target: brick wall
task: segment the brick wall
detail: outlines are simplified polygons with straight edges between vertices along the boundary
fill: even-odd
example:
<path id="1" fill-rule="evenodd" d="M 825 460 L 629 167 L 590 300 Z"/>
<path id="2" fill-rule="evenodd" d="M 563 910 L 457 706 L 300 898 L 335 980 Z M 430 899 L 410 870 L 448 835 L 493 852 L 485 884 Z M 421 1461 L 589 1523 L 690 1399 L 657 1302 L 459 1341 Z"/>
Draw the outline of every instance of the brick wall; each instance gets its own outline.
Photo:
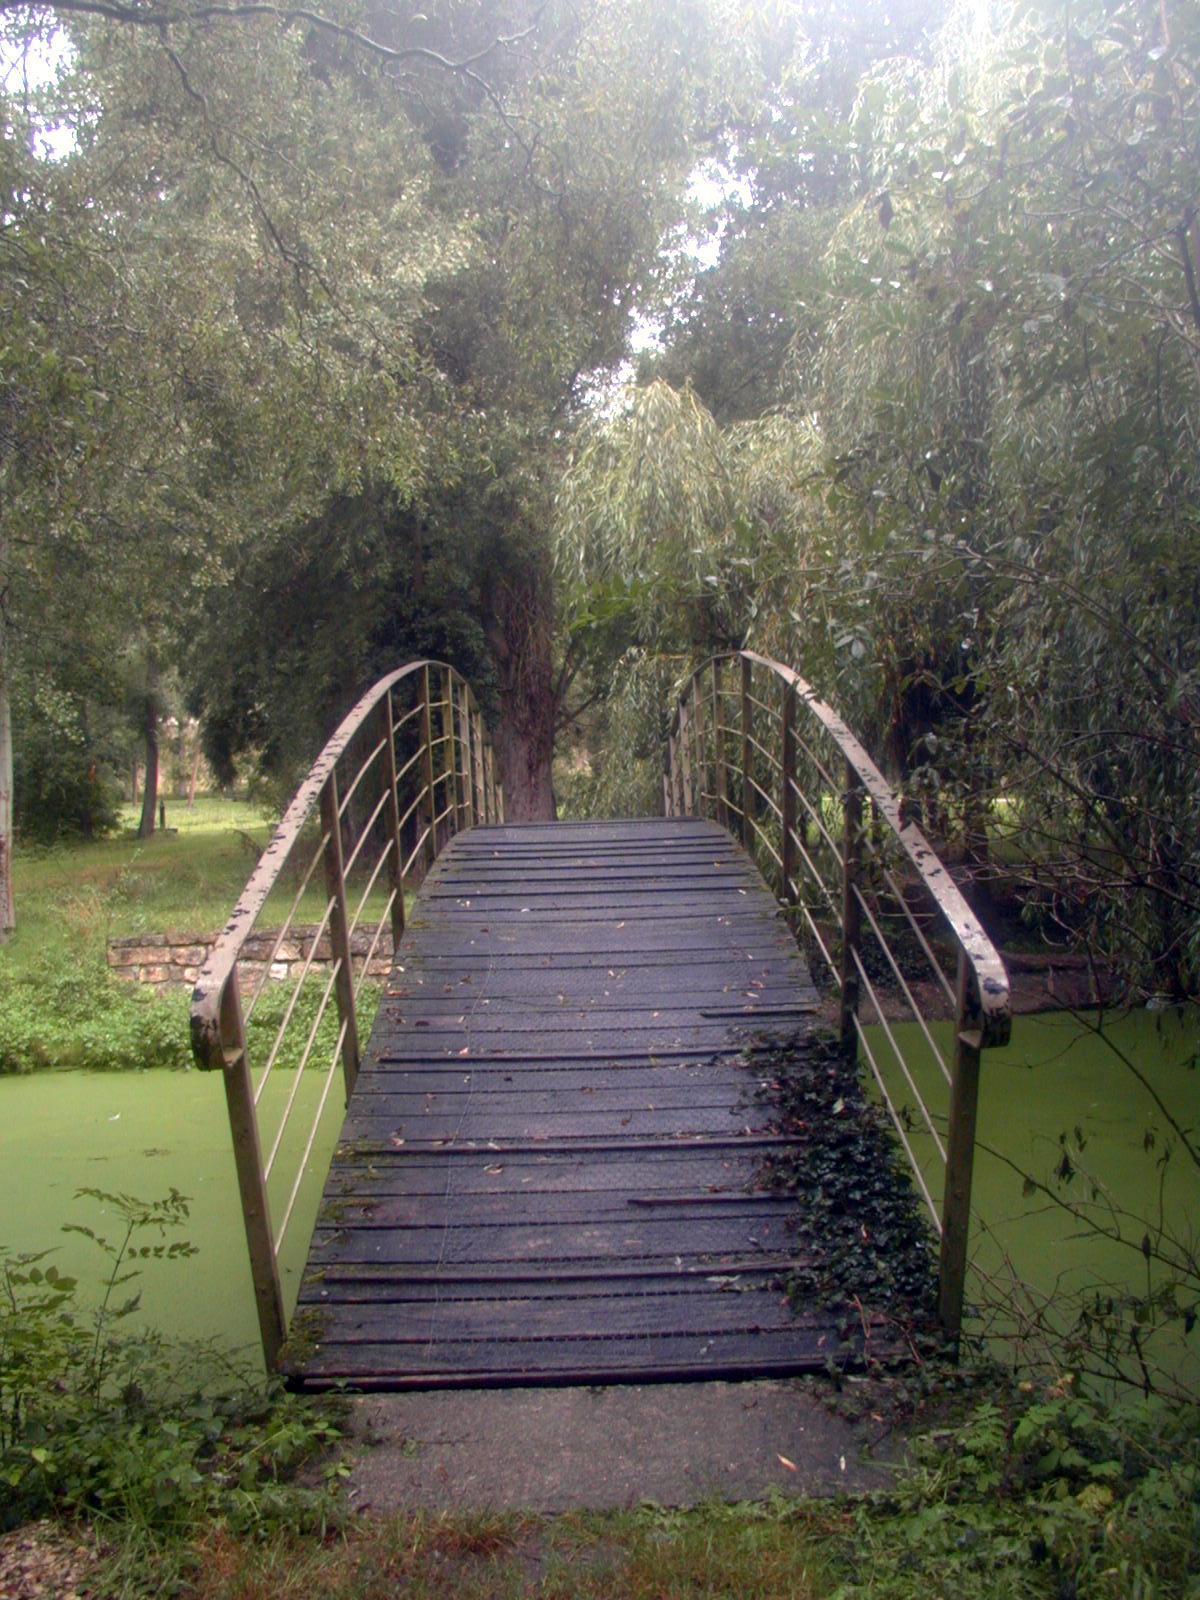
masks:
<path id="1" fill-rule="evenodd" d="M 171 932 L 108 940 L 107 961 L 115 976 L 163 988 L 193 985 L 217 935 L 188 932 Z M 316 928 L 299 926 L 276 949 L 278 930 L 264 930 L 247 937 L 239 967 L 243 986 L 252 993 L 263 979 L 284 980 L 300 969 L 312 947 Z M 392 945 L 390 934 L 385 930 L 370 966 L 370 976 L 383 979 L 390 969 Z M 357 928 L 351 942 L 355 957 L 365 958 L 376 932 L 374 925 Z M 313 967 L 327 966 L 331 958 L 328 937 L 324 935 L 317 943 Z"/>

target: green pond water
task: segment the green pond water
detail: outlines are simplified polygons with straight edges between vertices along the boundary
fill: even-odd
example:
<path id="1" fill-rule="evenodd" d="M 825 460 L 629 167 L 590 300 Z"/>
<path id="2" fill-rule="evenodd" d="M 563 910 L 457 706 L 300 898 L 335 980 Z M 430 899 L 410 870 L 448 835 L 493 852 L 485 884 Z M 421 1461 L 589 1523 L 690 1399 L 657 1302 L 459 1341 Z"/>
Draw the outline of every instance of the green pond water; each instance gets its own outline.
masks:
<path id="1" fill-rule="evenodd" d="M 983 1054 L 973 1199 L 972 1257 L 976 1270 L 967 1292 L 977 1307 L 997 1298 L 996 1287 L 1018 1281 L 1064 1325 L 1080 1292 L 1144 1287 L 1148 1269 L 1140 1243 L 1164 1224 L 1193 1248 L 1200 1235 L 1200 1173 L 1184 1153 L 1155 1094 L 1195 1145 L 1200 1139 L 1200 1015 L 1193 1009 L 1089 1016 L 1084 1026 L 1067 1012 L 1016 1017 L 1010 1046 Z M 945 1130 L 948 1090 L 915 1024 L 892 1030 L 940 1132 Z M 1200 1384 L 1199 1326 L 1189 1338 L 1175 1337 L 1158 1351 L 1164 1366 L 1192 1385 Z M 881 1030 L 872 1029 L 869 1036 L 895 1104 L 910 1109 L 915 1099 Z M 1118 1226 L 1125 1242 L 1118 1243 L 1067 1216 L 1045 1193 L 1028 1193 L 1022 1173 L 1048 1186 L 1054 1193 L 1086 1204 L 1089 1218 L 1108 1232 Z M 941 1203 L 940 1165 L 930 1135 L 914 1132 L 910 1138 L 936 1205 Z M 990 1311 L 976 1329 L 1006 1336 L 1013 1329 L 1010 1317 Z M 950 1057 L 952 1030 L 948 1024 L 931 1029 L 946 1059 Z M 1075 1175 L 1065 1184 L 1054 1177 L 1066 1153 Z"/>
<path id="2" fill-rule="evenodd" d="M 187 1235 L 200 1252 L 183 1262 L 147 1263 L 142 1285 L 144 1321 L 171 1334 L 218 1341 L 256 1354 L 257 1334 L 222 1084 L 209 1073 L 164 1071 L 133 1074 L 44 1073 L 0 1079 L 0 1244 L 15 1252 L 54 1248 L 59 1268 L 96 1283 L 105 1265 L 84 1240 L 60 1230 L 70 1220 L 111 1234 L 117 1223 L 96 1201 L 74 1198 L 80 1187 L 117 1190 L 154 1200 L 174 1187 L 192 1199 Z M 979 1138 L 1033 1176 L 1049 1179 L 1062 1156 L 1059 1133 L 1084 1136 L 1083 1162 L 1100 1187 L 1154 1222 L 1162 1206 L 1184 1236 L 1200 1237 L 1200 1182 L 1176 1150 L 1163 1169 L 1159 1159 L 1172 1140 L 1162 1114 L 1117 1056 L 1064 1014 L 1017 1018 L 1012 1045 L 983 1057 Z M 1066 1296 L 1082 1287 L 1139 1282 L 1147 1269 L 1140 1252 L 1098 1239 L 1041 1198 L 1024 1195 L 1021 1177 L 987 1149 L 978 1154 L 973 1202 L 980 1219 L 972 1243 L 984 1275 L 1015 1273 L 1042 1295 Z M 1116 1016 L 1104 1026 L 1188 1129 L 1200 1128 L 1200 1020 L 1194 1012 Z M 294 1300 L 321 1187 L 319 1173 L 301 1192 L 281 1263 L 286 1298 Z M 937 1114 L 945 1109 L 946 1093 L 914 1028 L 903 1033 L 904 1047 Z M 293 1083 L 283 1072 L 263 1105 L 269 1124 Z M 337 1135 L 338 1109 L 333 1104 L 317 1151 L 326 1161 Z M 1171 1358 L 1200 1381 L 1196 1353 L 1183 1348 Z M 915 1141 L 938 1199 L 929 1137 Z M 305 1073 L 304 1094 L 319 1094 L 325 1075 Z M 286 1200 L 282 1189 L 271 1196 L 276 1216 Z M 897 1086 L 898 1101 L 912 1099 L 907 1086 Z"/>
<path id="3" fill-rule="evenodd" d="M 186 1260 L 144 1263 L 140 1317 L 148 1325 L 189 1339 L 214 1340 L 259 1360 L 258 1335 L 223 1087 L 219 1074 L 167 1070 L 135 1073 L 46 1072 L 19 1077 L 0 1077 L 0 1244 L 12 1252 L 54 1249 L 59 1270 L 79 1275 L 81 1287 L 98 1284 L 107 1264 L 92 1245 L 61 1230 L 63 1222 L 80 1222 L 113 1239 L 122 1231 L 119 1219 L 93 1198 L 74 1198 L 82 1187 L 123 1192 L 147 1200 L 161 1198 L 173 1187 L 191 1199 L 189 1224 L 164 1238 L 188 1238 L 199 1250 Z M 294 1303 L 323 1178 L 341 1121 L 335 1104 L 320 1130 L 315 1174 L 300 1192 L 281 1256 L 281 1277 L 288 1308 Z M 290 1075 L 282 1073 L 263 1107 L 270 1125 L 290 1084 Z M 278 1186 L 271 1195 L 273 1216 L 281 1217 L 288 1193 Z M 325 1075 L 311 1071 L 306 1086 L 319 1091 Z"/>

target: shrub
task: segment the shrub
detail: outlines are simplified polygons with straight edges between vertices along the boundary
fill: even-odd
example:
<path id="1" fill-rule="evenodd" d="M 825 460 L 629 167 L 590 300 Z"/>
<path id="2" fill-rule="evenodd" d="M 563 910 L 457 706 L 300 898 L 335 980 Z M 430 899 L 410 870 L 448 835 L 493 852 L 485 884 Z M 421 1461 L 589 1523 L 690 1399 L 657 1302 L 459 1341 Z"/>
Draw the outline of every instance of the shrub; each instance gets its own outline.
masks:
<path id="1" fill-rule="evenodd" d="M 187 1067 L 190 1063 L 185 994 L 160 996 L 157 992 L 113 978 L 97 964 L 86 963 L 81 972 L 46 963 L 0 984 L 0 1073 L 25 1073 L 41 1069 L 141 1070 L 156 1067 Z"/>

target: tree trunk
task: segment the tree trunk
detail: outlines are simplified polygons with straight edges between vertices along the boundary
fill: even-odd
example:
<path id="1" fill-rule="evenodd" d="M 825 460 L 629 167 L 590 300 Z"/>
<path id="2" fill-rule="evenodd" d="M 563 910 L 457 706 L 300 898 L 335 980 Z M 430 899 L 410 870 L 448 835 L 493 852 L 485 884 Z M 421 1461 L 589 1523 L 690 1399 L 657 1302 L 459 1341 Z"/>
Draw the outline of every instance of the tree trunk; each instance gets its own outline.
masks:
<path id="1" fill-rule="evenodd" d="M 159 758 L 159 673 L 157 655 L 152 649 L 147 656 L 146 687 L 144 706 L 145 769 L 141 816 L 138 832 L 138 838 L 150 838 L 155 831 L 158 793 Z"/>
<path id="2" fill-rule="evenodd" d="M 501 781 L 503 785 L 506 819 L 510 821 L 543 821 L 556 819 L 556 809 L 552 784 L 550 755 L 552 751 L 554 715 L 550 704 L 547 728 L 530 727 L 529 707 L 522 708 L 521 722 L 509 721 L 502 706 L 501 720 L 493 735 Z"/>
<path id="3" fill-rule="evenodd" d="M 493 590 L 488 631 L 500 686 L 500 715 L 495 740 L 500 779 L 503 785 L 506 819 L 516 821 L 547 821 L 557 817 L 551 775 L 557 707 L 555 702 L 552 644 L 552 617 L 547 583 L 540 572 L 505 577 Z"/>
<path id="4" fill-rule="evenodd" d="M 195 802 L 202 752 L 199 734 L 197 733 L 187 792 L 187 809 L 189 813 L 193 808 Z"/>

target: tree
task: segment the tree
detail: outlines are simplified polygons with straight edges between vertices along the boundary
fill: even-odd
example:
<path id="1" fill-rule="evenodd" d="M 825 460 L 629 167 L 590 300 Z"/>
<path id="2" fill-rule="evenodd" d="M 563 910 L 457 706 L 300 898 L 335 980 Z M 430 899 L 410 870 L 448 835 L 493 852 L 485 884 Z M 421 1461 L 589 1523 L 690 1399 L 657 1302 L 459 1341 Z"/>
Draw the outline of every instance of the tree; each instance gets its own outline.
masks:
<path id="1" fill-rule="evenodd" d="M 5 334 L 0 452 L 9 642 L 16 666 L 35 649 L 43 665 L 77 648 L 77 619 L 85 610 L 110 653 L 141 632 L 147 661 L 173 654 L 193 621 L 198 596 L 219 579 L 231 549 L 309 514 L 371 473 L 406 491 L 419 476 L 422 429 L 403 393 L 420 363 L 411 337 L 426 275 L 465 257 L 469 242 L 425 205 L 427 165 L 415 141 L 397 138 L 392 112 L 351 79 L 328 82 L 313 70 L 304 38 L 280 25 L 247 20 L 234 31 L 197 24 L 163 39 L 93 23 L 74 27 L 74 64 L 38 96 L 12 100 L 4 147 L 6 203 L 0 283 Z M 48 122 L 69 125 L 74 145 L 54 160 L 39 153 L 39 129 Z M 48 642 L 43 625 L 66 622 Z"/>
<path id="2" fill-rule="evenodd" d="M 379 473 L 364 472 L 357 511 L 331 496 L 326 511 L 294 529 L 295 549 L 327 547 L 331 528 L 353 526 L 369 554 L 370 569 L 346 547 L 346 558 L 358 574 L 362 629 L 352 652 L 364 675 L 410 640 L 442 641 L 458 651 L 456 665 L 492 680 L 501 770 L 510 816 L 552 815 L 551 756 L 570 666 L 556 659 L 550 528 L 553 491 L 566 437 L 597 382 L 626 352 L 632 320 L 662 231 L 690 163 L 711 80 L 712 22 L 706 7 L 683 0 L 664 8 L 633 0 L 592 10 L 550 4 L 533 13 L 507 0 L 474 9 L 439 7 L 420 22 L 421 35 L 446 59 L 466 59 L 500 36 L 518 41 L 488 62 L 488 76 L 397 77 L 392 111 L 422 138 L 431 170 L 429 198 L 447 226 L 469 225 L 474 245 L 464 260 L 430 277 L 415 337 L 423 365 L 420 398 L 427 436 L 423 479 L 411 494 L 394 493 Z M 256 736 L 277 753 L 289 698 L 247 639 L 232 652 L 249 669 L 221 687 L 227 752 Z M 334 670 L 320 696 L 320 718 L 327 726 L 352 691 Z M 411 33 L 379 18 L 374 32 L 395 42 Z M 205 706 L 214 711 L 213 684 L 196 683 Z M 382 541 L 366 532 L 368 517 L 378 517 Z M 411 596 L 418 585 L 422 603 L 414 616 Z"/>
<path id="3" fill-rule="evenodd" d="M 752 431 L 744 439 L 765 478 L 798 489 L 793 572 L 779 561 L 752 620 L 755 637 L 792 635 L 786 653 L 850 712 L 946 841 L 984 870 L 996 804 L 1019 819 L 1025 890 L 1049 933 L 1087 939 L 1097 955 L 1123 962 L 1132 985 L 1177 994 L 1196 991 L 1199 831 L 1193 748 L 1197 714 L 1196 421 L 1199 248 L 1194 193 L 1197 21 L 1133 0 L 1124 5 L 1017 6 L 995 27 L 973 10 L 954 11 L 926 49 L 871 61 L 857 76 L 845 132 L 830 125 L 806 169 L 821 176 L 819 208 L 802 195 L 790 262 L 756 266 L 756 227 L 786 239 L 781 186 L 763 185 L 695 304 L 707 310 L 732 286 L 746 306 L 779 306 L 795 331 L 781 365 L 773 329 L 710 339 L 686 303 L 667 325 L 680 339 L 660 368 L 698 374 L 730 425 L 713 433 L 706 466 L 695 456 L 686 504 L 706 504 L 727 492 L 740 394 L 766 405 L 786 396 L 772 426 L 803 444 L 807 473 L 777 472 Z M 651 505 L 637 511 L 639 594 L 672 594 L 682 551 L 718 552 L 735 522 L 722 515 L 697 539 L 663 539 Z M 585 523 L 596 530 L 630 505 L 628 458 L 617 451 L 597 477 Z M 746 548 L 770 571 L 778 524 L 750 509 Z M 676 448 L 677 417 L 639 452 L 648 462 Z M 723 601 L 737 602 L 738 584 L 716 570 Z M 743 383 L 758 350 L 767 366 Z"/>

